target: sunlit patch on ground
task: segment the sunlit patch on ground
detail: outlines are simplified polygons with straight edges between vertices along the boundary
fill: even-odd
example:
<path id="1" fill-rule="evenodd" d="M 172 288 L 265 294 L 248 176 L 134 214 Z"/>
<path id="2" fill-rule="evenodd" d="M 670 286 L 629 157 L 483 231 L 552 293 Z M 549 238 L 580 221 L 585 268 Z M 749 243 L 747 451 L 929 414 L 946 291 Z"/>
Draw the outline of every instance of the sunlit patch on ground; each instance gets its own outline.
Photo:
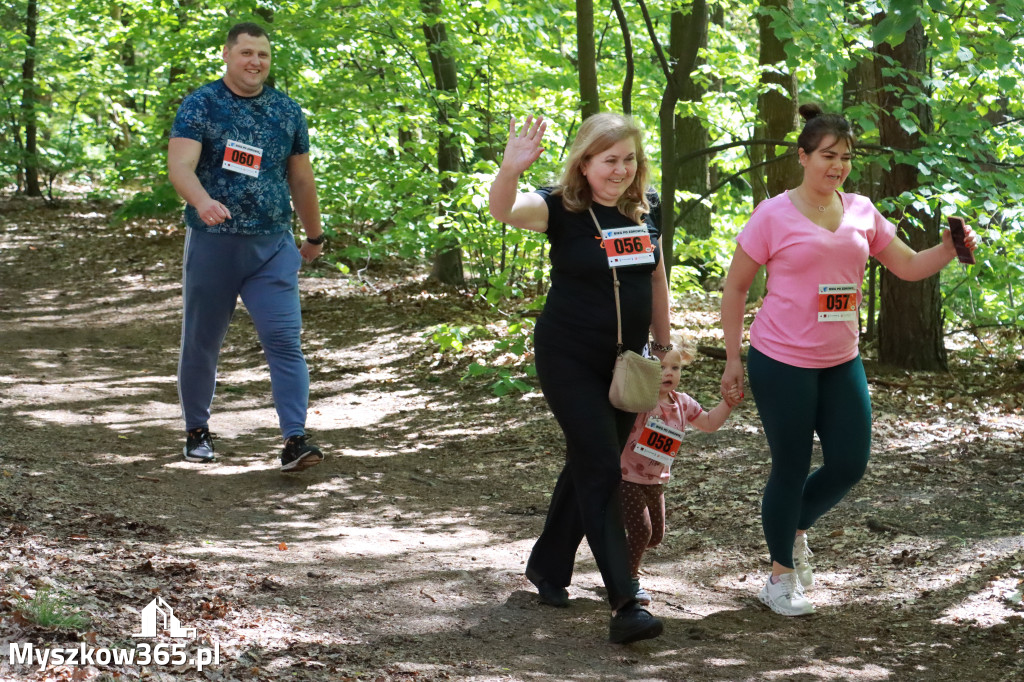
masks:
<path id="1" fill-rule="evenodd" d="M 1020 577 L 1021 565 L 1016 567 L 1019 576 L 995 579 L 989 582 L 986 586 L 955 605 L 945 610 L 940 618 L 935 622 L 946 624 L 959 624 L 971 621 L 982 628 L 1004 623 L 1010 618 L 1020 619 L 1022 615 L 1020 601 L 1022 578 Z"/>
<path id="2" fill-rule="evenodd" d="M 780 679 L 923 680 L 1003 682 L 1023 677 L 1021 448 L 1024 418 L 999 392 L 1010 374 L 964 372 L 955 350 L 950 374 L 869 372 L 876 422 L 872 462 L 854 492 L 812 529 L 815 617 L 788 620 L 767 610 L 756 597 L 770 569 L 758 512 L 770 460 L 754 407 L 748 399 L 717 434 L 688 432 L 667 493 L 668 535 L 646 555 L 640 577 L 666 630 L 660 639 L 628 646 L 607 645 L 609 609 L 602 581 L 584 541 L 578 554 L 568 610 L 541 605 L 523 572 L 564 457 L 564 444 L 539 392 L 496 397 L 488 379 L 464 379 L 471 357 L 439 351 L 430 334 L 442 324 L 470 328 L 489 315 L 465 294 L 431 287 L 424 275 L 371 264 L 369 285 L 323 265 L 319 277 L 301 279 L 312 393 L 308 426 L 328 456 L 321 465 L 295 476 L 278 472 L 281 441 L 261 349 L 241 308 L 226 341 L 211 427 L 217 436 L 218 462 L 202 466 L 181 460 L 184 437 L 176 391 L 181 233 L 146 226 L 110 228 L 99 218 L 64 217 L 54 231 L 76 232 L 58 251 L 26 229 L 0 232 L 0 290 L 37 298 L 28 310 L 5 300 L 0 323 L 0 642 L 93 639 L 108 646 L 138 631 L 140 609 L 158 594 L 206 641 L 219 641 L 227 661 L 207 675 L 128 668 L 121 677 L 160 680 L 519 680 L 531 682 Z M 34 629 L 13 619 L 12 605 L 49 587 L 92 616 L 92 634 Z M 720 347 L 716 293 L 683 296 L 673 320 L 699 343 Z M 684 388 L 709 405 L 716 401 L 722 361 L 701 353 L 684 371 Z M 490 359 L 536 385 L 521 367 L 499 354 Z M 473 356 L 486 357 L 490 339 L 472 343 Z M 18 678 L 0 659 L 0 678 Z"/>

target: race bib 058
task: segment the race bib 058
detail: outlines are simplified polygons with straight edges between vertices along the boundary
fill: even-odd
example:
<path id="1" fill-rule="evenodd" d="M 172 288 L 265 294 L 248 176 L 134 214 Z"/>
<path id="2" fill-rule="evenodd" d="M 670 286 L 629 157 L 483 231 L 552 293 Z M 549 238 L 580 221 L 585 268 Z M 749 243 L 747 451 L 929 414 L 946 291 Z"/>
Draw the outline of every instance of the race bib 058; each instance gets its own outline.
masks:
<path id="1" fill-rule="evenodd" d="M 647 421 L 634 448 L 635 452 L 658 462 L 670 468 L 680 447 L 683 434 L 680 430 L 670 427 L 660 420 L 652 416 Z"/>

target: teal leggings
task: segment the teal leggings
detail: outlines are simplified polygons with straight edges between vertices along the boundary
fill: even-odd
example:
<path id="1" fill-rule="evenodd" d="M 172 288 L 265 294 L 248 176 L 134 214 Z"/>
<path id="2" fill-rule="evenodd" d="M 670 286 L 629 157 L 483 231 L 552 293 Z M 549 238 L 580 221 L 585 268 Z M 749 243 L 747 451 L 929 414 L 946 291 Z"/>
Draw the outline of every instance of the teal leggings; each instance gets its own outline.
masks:
<path id="1" fill-rule="evenodd" d="M 871 406 L 864 369 L 859 356 L 841 365 L 819 369 L 799 368 L 771 359 L 751 346 L 748 355 L 748 374 L 751 388 L 771 452 L 772 466 L 762 503 L 762 525 L 772 560 L 790 568 L 794 567 L 792 553 L 796 529 L 805 530 L 843 498 L 864 473 L 869 457 L 871 434 Z M 820 440 L 824 464 L 809 475 L 814 433 Z"/>

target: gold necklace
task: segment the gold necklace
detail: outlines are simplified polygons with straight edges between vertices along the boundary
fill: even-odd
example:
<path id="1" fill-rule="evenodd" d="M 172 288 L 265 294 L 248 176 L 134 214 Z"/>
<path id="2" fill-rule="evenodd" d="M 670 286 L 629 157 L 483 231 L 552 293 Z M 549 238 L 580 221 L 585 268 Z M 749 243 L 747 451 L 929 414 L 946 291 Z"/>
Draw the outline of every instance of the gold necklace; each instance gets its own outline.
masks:
<path id="1" fill-rule="evenodd" d="M 826 206 L 818 204 L 817 209 L 819 213 L 824 213 L 826 210 Z M 801 199 L 805 201 L 806 203 L 810 203 L 811 205 L 815 205 L 814 203 L 810 202 L 801 194 Z"/>

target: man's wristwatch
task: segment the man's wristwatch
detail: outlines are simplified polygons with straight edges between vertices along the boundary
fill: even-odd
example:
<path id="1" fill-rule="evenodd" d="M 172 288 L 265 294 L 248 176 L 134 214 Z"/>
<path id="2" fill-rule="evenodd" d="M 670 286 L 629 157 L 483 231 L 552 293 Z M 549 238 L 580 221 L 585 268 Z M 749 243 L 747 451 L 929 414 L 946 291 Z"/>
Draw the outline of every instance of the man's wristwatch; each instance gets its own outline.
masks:
<path id="1" fill-rule="evenodd" d="M 326 234 L 325 232 L 315 238 L 311 238 L 307 237 L 306 240 L 309 243 L 313 245 L 319 245 L 323 244 L 326 240 Z"/>

